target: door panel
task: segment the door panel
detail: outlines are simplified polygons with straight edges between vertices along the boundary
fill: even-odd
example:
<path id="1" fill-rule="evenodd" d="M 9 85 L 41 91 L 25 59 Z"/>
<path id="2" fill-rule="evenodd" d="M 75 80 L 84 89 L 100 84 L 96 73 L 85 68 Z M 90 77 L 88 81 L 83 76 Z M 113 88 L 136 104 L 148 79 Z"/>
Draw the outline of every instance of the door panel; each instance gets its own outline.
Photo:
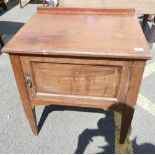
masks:
<path id="1" fill-rule="evenodd" d="M 31 64 L 34 75 L 37 91 L 37 92 L 44 93 L 48 93 L 77 95 L 103 97 L 115 97 L 115 95 L 118 90 L 118 85 L 122 70 L 121 67 L 98 66 L 92 65 L 84 65 L 70 64 L 48 63 L 38 63 L 34 62 Z"/>
<path id="2" fill-rule="evenodd" d="M 68 102 L 66 101 L 72 102 L 75 100 L 83 103 L 88 101 L 91 103 L 97 101 L 101 103 L 104 101 L 121 101 L 127 90 L 129 79 L 131 64 L 131 62 L 119 61 L 106 60 L 80 59 L 71 58 L 41 57 L 33 57 L 27 56 L 21 57 L 23 69 L 25 76 L 28 72 L 32 82 L 32 86 L 27 86 L 30 97 L 30 99 L 35 100 L 53 101 Z"/>

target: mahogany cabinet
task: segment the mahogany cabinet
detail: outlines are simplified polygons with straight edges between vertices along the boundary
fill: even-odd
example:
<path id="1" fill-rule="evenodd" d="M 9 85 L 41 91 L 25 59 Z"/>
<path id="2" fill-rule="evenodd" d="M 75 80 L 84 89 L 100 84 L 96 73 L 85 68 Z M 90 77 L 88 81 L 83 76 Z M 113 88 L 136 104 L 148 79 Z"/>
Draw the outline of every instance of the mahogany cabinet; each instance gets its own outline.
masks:
<path id="1" fill-rule="evenodd" d="M 3 52 L 9 53 L 14 73 L 25 112 L 31 127 L 34 134 L 38 133 L 35 111 L 35 106 L 42 105 L 63 105 L 98 108 L 116 110 L 122 113 L 122 123 L 120 137 L 120 143 L 124 143 L 133 115 L 146 60 L 151 58 L 146 41 L 137 19 L 132 9 L 111 9 L 61 8 L 39 8 L 37 12 L 22 28 L 8 44 L 3 48 Z"/>

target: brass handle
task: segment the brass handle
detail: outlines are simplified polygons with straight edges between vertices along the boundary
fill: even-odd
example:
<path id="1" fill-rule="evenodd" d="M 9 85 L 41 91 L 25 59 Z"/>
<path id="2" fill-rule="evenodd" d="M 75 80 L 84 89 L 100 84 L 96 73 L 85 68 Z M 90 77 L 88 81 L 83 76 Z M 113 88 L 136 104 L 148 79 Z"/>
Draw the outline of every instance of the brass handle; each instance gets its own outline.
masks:
<path id="1" fill-rule="evenodd" d="M 32 85 L 32 81 L 30 75 L 28 71 L 26 71 L 25 76 L 25 80 L 27 87 L 30 87 L 31 89 Z"/>

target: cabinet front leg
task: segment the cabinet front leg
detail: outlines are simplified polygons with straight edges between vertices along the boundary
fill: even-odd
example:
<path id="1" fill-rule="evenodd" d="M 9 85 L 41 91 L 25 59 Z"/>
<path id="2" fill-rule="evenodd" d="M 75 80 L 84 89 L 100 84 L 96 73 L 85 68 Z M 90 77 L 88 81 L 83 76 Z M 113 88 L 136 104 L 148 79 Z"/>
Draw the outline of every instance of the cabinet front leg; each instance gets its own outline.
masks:
<path id="1" fill-rule="evenodd" d="M 38 130 L 37 123 L 36 119 L 35 108 L 31 106 L 31 104 L 28 93 L 27 88 L 25 84 L 24 75 L 21 63 L 20 56 L 16 55 L 10 55 L 10 58 L 11 62 L 15 77 L 18 88 L 20 95 L 23 106 L 23 108 L 25 112 L 27 118 L 31 127 L 33 134 L 36 135 L 38 134 Z"/>
<path id="2" fill-rule="evenodd" d="M 134 112 L 135 106 L 136 104 L 139 91 L 141 82 L 143 75 L 144 69 L 146 62 L 144 61 L 136 60 L 138 61 L 134 61 L 133 64 L 131 71 L 130 80 L 130 82 L 128 90 L 125 101 L 124 106 L 123 114 L 122 115 L 122 120 L 120 136 L 120 144 L 122 144 L 124 143 L 130 126 Z"/>

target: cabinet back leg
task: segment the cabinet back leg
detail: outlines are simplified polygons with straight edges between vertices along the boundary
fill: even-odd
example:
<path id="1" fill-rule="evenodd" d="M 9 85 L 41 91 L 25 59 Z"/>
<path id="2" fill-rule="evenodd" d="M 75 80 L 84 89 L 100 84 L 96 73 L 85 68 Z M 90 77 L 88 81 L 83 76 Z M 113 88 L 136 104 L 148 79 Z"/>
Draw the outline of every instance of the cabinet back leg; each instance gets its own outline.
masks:
<path id="1" fill-rule="evenodd" d="M 124 144 L 126 138 L 130 127 L 134 112 L 134 109 L 127 107 L 125 107 L 124 112 L 122 114 L 122 121 L 121 125 L 120 138 L 120 144 Z"/>

